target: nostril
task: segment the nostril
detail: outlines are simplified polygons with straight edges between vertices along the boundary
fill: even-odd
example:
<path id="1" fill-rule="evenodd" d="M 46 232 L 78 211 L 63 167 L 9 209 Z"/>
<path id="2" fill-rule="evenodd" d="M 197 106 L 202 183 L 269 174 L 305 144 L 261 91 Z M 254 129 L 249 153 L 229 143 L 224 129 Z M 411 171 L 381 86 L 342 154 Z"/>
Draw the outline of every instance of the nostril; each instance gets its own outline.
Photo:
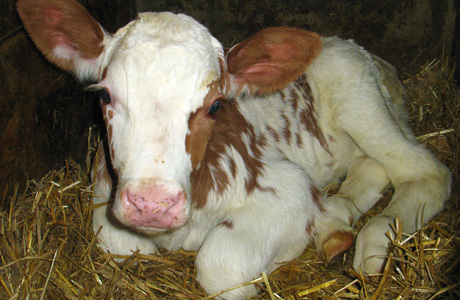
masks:
<path id="1" fill-rule="evenodd" d="M 159 205 L 163 205 L 166 209 L 165 212 L 167 212 L 179 203 L 179 197 L 175 198 L 172 198 L 167 200 L 167 203 L 162 203 Z"/>
<path id="2" fill-rule="evenodd" d="M 138 212 L 142 213 L 142 209 L 139 206 L 139 195 L 132 193 L 128 190 L 127 190 L 125 194 L 125 203 L 129 206 L 131 206 L 135 208 Z"/>
<path id="3" fill-rule="evenodd" d="M 185 193 L 181 192 L 179 192 L 175 197 L 171 199 L 170 204 L 166 210 L 167 213 L 171 212 L 175 210 L 179 207 L 182 208 L 182 204 L 185 202 L 186 198 Z"/>

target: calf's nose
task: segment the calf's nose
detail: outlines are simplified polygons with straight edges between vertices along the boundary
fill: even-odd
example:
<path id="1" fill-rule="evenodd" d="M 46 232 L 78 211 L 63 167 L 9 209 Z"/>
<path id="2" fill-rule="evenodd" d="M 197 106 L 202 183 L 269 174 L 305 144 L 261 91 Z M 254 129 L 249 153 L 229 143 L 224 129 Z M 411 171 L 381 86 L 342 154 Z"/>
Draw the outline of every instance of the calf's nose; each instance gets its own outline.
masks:
<path id="1" fill-rule="evenodd" d="M 131 226 L 136 227 L 147 227 L 163 229 L 170 229 L 179 227 L 186 223 L 188 218 L 185 205 L 186 201 L 185 193 L 182 191 L 171 192 L 161 184 L 153 183 L 155 184 L 144 184 L 140 187 L 128 187 L 123 190 L 120 197 L 122 208 L 122 212 L 121 216 L 125 224 L 127 223 Z"/>

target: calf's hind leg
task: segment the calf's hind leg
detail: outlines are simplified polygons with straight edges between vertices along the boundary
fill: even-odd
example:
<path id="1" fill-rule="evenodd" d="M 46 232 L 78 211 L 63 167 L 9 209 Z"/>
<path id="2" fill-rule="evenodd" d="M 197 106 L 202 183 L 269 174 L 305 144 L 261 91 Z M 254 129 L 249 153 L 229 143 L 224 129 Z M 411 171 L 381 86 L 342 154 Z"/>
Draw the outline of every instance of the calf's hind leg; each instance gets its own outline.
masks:
<path id="1" fill-rule="evenodd" d="M 365 273 L 372 274 L 380 271 L 387 251 L 389 241 L 384 232 L 392 231 L 390 225 L 397 218 L 402 221 L 404 233 L 413 233 L 442 209 L 445 201 L 450 193 L 451 176 L 450 171 L 435 158 L 430 152 L 417 142 L 404 122 L 398 119 L 398 115 L 390 111 L 405 109 L 399 106 L 389 111 L 390 103 L 395 105 L 403 101 L 392 101 L 385 92 L 385 87 L 381 86 L 378 80 L 370 75 L 360 81 L 359 89 L 362 92 L 358 95 L 354 94 L 355 89 L 351 89 L 339 95 L 333 100 L 338 105 L 336 122 L 338 127 L 348 134 L 362 152 L 368 157 L 376 161 L 382 166 L 395 190 L 394 194 L 387 208 L 379 215 L 369 220 L 357 236 L 353 266 L 357 270 L 361 269 Z"/>
<path id="2" fill-rule="evenodd" d="M 324 202 L 327 213 L 325 214 L 323 219 L 319 222 L 315 239 L 316 247 L 326 261 L 330 261 L 337 255 L 349 249 L 352 245 L 354 238 L 353 239 L 352 227 L 362 214 L 371 208 L 381 197 L 381 192 L 390 184 L 385 170 L 379 162 L 364 155 L 361 155 L 355 158 L 348 173 L 337 194 L 328 197 Z"/>

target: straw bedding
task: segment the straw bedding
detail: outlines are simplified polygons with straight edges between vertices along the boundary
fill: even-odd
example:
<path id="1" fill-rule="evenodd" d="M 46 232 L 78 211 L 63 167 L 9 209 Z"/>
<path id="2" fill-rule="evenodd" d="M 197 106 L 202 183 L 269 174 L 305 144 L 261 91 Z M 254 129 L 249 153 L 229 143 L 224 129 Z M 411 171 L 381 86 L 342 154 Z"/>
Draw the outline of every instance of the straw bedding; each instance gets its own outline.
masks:
<path id="1" fill-rule="evenodd" d="M 91 228 L 92 190 L 88 175 L 95 134 L 90 134 L 87 164 L 79 165 L 71 160 L 67 161 L 62 169 L 52 171 L 39 181 L 29 181 L 22 187 L 5 187 L 0 196 L 6 209 L 0 212 L 0 299 L 204 299 L 206 295 L 195 279 L 194 260 L 196 253 L 182 251 L 145 255 L 134 253 L 115 262 L 112 256 L 103 253 L 96 245 L 96 235 Z M 401 233 L 397 219 L 389 237 L 392 241 L 384 271 L 381 275 L 369 278 L 364 277 L 351 269 L 353 250 L 337 258 L 330 265 L 325 265 L 312 246 L 308 247 L 301 257 L 282 266 L 271 274 L 264 274 L 249 284 L 256 284 L 262 292 L 256 299 L 460 299 L 460 235 L 459 166 L 458 162 L 460 123 L 460 92 L 452 78 L 453 70 L 444 61 L 434 60 L 421 67 L 420 73 L 402 75 L 410 100 L 408 107 L 413 127 L 420 141 L 433 151 L 454 173 L 453 193 L 444 211 L 421 230 L 409 236 Z M 363 216 L 356 230 L 369 218 L 380 210 L 391 197 L 391 189 L 372 211 Z"/>

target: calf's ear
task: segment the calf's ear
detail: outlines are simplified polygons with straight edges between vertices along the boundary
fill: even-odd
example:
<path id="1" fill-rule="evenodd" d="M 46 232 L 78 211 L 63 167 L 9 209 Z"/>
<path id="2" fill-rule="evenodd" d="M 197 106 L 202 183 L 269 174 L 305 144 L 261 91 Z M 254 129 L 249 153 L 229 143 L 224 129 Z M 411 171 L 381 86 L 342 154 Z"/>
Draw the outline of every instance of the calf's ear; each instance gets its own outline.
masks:
<path id="1" fill-rule="evenodd" d="M 104 38 L 110 38 L 103 31 L 101 27 L 95 19 L 94 20 L 87 10 L 74 0 L 18 0 L 17 5 L 19 15 L 22 20 L 27 31 L 38 48 L 50 62 L 67 71 L 71 71 L 81 79 L 89 78 L 96 79 L 100 76 L 100 57 L 104 50 Z"/>
<path id="2" fill-rule="evenodd" d="M 286 27 L 272 27 L 260 31 L 253 36 L 236 45 L 227 52 L 227 65 L 230 81 L 231 89 L 238 91 L 246 90 L 253 94 L 261 95 L 271 93 L 282 89 L 304 72 L 307 68 L 318 56 L 322 48 L 322 41 L 319 35 L 315 33 L 296 28 Z"/>

